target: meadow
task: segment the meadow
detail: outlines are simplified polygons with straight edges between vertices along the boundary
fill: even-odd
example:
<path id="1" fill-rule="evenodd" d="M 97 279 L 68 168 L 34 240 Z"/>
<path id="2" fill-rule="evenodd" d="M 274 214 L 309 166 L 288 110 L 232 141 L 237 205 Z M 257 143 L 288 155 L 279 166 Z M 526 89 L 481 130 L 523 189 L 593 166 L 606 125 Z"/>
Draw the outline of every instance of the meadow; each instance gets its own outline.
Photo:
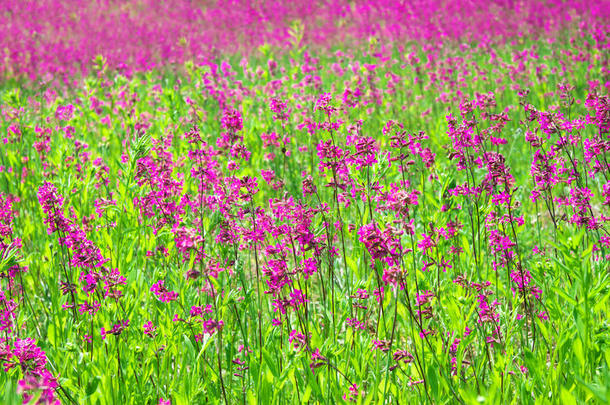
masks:
<path id="1" fill-rule="evenodd" d="M 198 1 L 97 1 L 84 6 L 75 1 L 39 0 L 22 3 L 0 2 L 0 362 L 0 404 L 59 404 L 412 404 L 610 404 L 610 4 L 606 1 L 363 1 L 295 2 Z"/>

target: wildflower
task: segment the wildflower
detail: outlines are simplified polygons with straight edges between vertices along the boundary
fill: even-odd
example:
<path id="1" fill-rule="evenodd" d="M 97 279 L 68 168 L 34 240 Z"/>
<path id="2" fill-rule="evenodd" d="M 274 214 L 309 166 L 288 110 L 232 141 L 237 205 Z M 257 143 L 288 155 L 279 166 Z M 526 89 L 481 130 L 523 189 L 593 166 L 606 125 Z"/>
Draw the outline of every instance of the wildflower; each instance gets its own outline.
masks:
<path id="1" fill-rule="evenodd" d="M 321 94 L 316 102 L 315 106 L 314 111 L 318 111 L 319 110 L 323 111 L 329 116 L 334 112 L 337 110 L 329 103 L 332 101 L 332 97 L 330 93 L 324 93 L 322 94 Z"/>
<path id="2" fill-rule="evenodd" d="M 316 348 L 311 354 L 311 359 L 310 368 L 313 374 L 315 369 L 325 365 L 327 361 L 325 357 L 320 354 L 319 348 Z"/>
<path id="3" fill-rule="evenodd" d="M 375 339 L 372 341 L 373 345 L 373 349 L 376 350 L 380 350 L 385 353 L 386 352 L 390 350 L 391 341 L 387 340 L 377 340 Z"/>
<path id="4" fill-rule="evenodd" d="M 412 354 L 405 350 L 397 350 L 397 351 L 393 353 L 393 357 L 394 361 L 399 362 L 409 363 L 413 361 L 414 360 L 414 356 Z"/>
<path id="5" fill-rule="evenodd" d="M 343 395 L 343 399 L 347 401 L 354 402 L 356 402 L 357 399 L 360 394 L 358 385 L 357 384 L 353 384 L 349 387 L 349 391 L 348 393 Z"/>
<path id="6" fill-rule="evenodd" d="M 426 255 L 429 248 L 430 249 L 436 246 L 436 242 L 432 239 L 432 237 L 426 234 L 422 234 L 423 239 L 418 242 L 418 248 L 423 250 L 424 255 Z"/>
<path id="7" fill-rule="evenodd" d="M 153 325 L 151 321 L 149 321 L 143 325 L 144 333 L 146 335 L 152 338 L 153 337 L 155 336 L 156 326 Z"/>
<path id="8" fill-rule="evenodd" d="M 158 297 L 159 301 L 167 303 L 173 301 L 177 300 L 178 296 L 176 292 L 168 290 L 164 285 L 164 280 L 160 280 L 151 286 L 150 291 Z"/>
<path id="9" fill-rule="evenodd" d="M 113 326 L 111 330 L 107 332 L 107 334 L 111 334 L 117 336 L 119 336 L 129 325 L 129 319 L 128 319 L 113 325 Z"/>
<path id="10" fill-rule="evenodd" d="M 243 128 L 242 118 L 240 113 L 236 110 L 231 108 L 227 108 L 223 113 L 221 121 L 222 127 L 227 129 L 233 132 L 241 131 Z"/>
<path id="11" fill-rule="evenodd" d="M 273 96 L 270 101 L 270 107 L 271 111 L 275 114 L 273 117 L 274 120 L 286 121 L 289 117 L 289 111 L 287 107 L 287 104 L 280 99 Z"/>
<path id="12" fill-rule="evenodd" d="M 290 333 L 289 338 L 289 342 L 293 344 L 294 349 L 299 349 L 307 346 L 307 337 L 303 334 L 293 329 Z"/>

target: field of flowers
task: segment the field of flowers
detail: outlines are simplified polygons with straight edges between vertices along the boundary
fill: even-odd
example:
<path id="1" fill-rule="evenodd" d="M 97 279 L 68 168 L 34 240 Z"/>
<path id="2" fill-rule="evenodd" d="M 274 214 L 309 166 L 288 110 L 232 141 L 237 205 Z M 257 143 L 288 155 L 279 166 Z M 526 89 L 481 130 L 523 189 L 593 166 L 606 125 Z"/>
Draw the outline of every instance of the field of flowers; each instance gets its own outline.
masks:
<path id="1" fill-rule="evenodd" d="M 510 0 L 328 1 L 135 1 L 0 1 L 0 386 L 0 404 L 333 404 L 490 403 L 539 404 L 610 403 L 610 9 L 609 1 Z"/>

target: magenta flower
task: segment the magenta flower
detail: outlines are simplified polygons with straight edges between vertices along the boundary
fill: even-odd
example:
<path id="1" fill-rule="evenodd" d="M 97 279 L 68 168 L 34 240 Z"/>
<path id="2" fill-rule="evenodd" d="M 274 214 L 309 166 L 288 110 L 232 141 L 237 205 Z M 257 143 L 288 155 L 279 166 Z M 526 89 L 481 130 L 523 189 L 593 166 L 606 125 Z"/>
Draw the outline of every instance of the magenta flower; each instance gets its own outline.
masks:
<path id="1" fill-rule="evenodd" d="M 429 249 L 430 249 L 436 246 L 436 242 L 432 239 L 432 237 L 426 234 L 422 234 L 423 239 L 421 239 L 418 243 L 418 248 L 423 250 L 424 255 L 426 255 Z"/>
<path id="2" fill-rule="evenodd" d="M 227 129 L 233 132 L 241 131 L 243 128 L 242 118 L 240 113 L 236 110 L 231 108 L 227 108 L 224 112 L 221 121 L 222 127 Z"/>
<path id="3" fill-rule="evenodd" d="M 152 338 L 153 337 L 154 337 L 156 333 L 156 326 L 153 325 L 151 321 L 149 321 L 143 325 L 144 333 L 146 335 Z"/>
<path id="4" fill-rule="evenodd" d="M 159 300 L 159 301 L 167 303 L 173 301 L 177 300 L 179 294 L 173 291 L 169 291 L 164 284 L 164 280 L 160 280 L 151 286 L 150 290 Z"/>

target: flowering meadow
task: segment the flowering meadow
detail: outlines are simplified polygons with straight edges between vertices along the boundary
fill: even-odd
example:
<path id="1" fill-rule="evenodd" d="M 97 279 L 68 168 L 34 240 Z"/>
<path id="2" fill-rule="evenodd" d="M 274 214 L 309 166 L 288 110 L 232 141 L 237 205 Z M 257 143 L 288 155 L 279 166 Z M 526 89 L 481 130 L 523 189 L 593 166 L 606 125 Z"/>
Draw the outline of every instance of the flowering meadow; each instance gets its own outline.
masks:
<path id="1" fill-rule="evenodd" d="M 1 404 L 336 404 L 479 404 L 610 404 L 610 3 L 606 1 L 521 0 L 320 1 L 114 1 L 0 1 L 0 383 Z"/>

